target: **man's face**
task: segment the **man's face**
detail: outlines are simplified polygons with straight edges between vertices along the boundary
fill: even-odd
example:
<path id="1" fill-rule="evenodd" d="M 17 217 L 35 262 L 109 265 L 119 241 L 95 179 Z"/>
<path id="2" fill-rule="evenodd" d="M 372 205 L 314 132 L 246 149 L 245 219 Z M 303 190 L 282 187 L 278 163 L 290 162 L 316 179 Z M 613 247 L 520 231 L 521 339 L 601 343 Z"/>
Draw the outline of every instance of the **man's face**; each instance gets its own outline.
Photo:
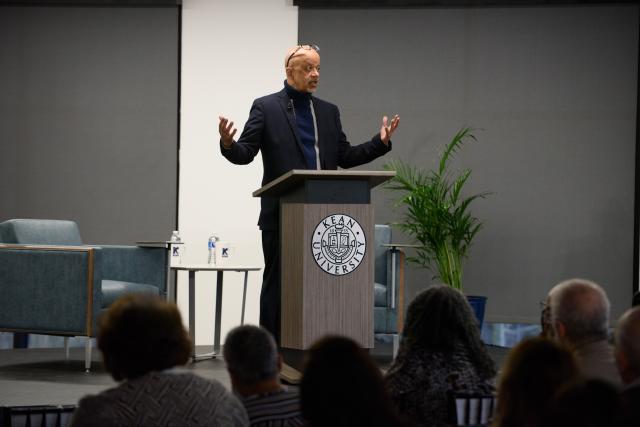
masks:
<path id="1" fill-rule="evenodd" d="M 287 76 L 287 82 L 296 89 L 301 92 L 313 93 L 317 88 L 319 82 L 320 60 L 319 54 L 314 49 L 300 49 L 290 61 L 289 65 L 286 70 Z"/>

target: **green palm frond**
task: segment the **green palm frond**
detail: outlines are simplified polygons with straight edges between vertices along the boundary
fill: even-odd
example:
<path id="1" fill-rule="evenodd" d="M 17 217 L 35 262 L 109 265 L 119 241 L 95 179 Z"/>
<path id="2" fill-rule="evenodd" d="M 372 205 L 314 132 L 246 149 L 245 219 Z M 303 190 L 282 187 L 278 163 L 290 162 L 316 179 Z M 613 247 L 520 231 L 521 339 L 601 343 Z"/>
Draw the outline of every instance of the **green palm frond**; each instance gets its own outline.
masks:
<path id="1" fill-rule="evenodd" d="M 467 127 L 462 129 L 457 133 L 449 144 L 445 147 L 445 151 L 441 157 L 439 165 L 439 175 L 442 175 L 447 169 L 450 158 L 452 156 L 458 151 L 464 142 L 466 138 L 470 138 L 476 140 L 475 136 L 471 133 L 471 129 Z"/>
<path id="2" fill-rule="evenodd" d="M 431 270 L 438 279 L 461 290 L 462 284 L 462 263 L 474 238 L 482 228 L 482 223 L 469 212 L 470 205 L 477 199 L 486 197 L 492 193 L 485 192 L 463 197 L 463 189 L 471 175 L 471 169 L 465 169 L 456 175 L 449 168 L 451 159 L 462 147 L 466 139 L 476 140 L 470 128 L 462 128 L 445 147 L 440 159 L 437 171 L 430 170 L 425 171 L 399 160 L 393 160 L 383 167 L 396 172 L 396 176 L 385 185 L 386 188 L 398 192 L 400 196 L 396 202 L 396 207 L 405 207 L 402 220 L 393 224 L 418 242 L 420 246 L 416 251 L 416 255 L 407 259 L 411 262 Z"/>

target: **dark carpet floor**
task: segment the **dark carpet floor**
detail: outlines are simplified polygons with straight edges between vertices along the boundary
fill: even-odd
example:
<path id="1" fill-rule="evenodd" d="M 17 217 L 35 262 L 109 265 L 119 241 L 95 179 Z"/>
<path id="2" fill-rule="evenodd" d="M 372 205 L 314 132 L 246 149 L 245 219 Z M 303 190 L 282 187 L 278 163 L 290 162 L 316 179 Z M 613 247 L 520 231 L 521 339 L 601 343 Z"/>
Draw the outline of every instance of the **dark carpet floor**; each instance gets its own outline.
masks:
<path id="1" fill-rule="evenodd" d="M 98 351 L 94 351 L 91 373 L 84 372 L 84 354 L 82 348 L 72 348 L 69 360 L 65 360 L 63 348 L 55 349 L 24 349 L 0 350 L 0 406 L 76 404 L 81 397 L 88 394 L 95 394 L 116 385 L 104 368 Z M 218 380 L 228 388 L 230 384 L 224 361 L 220 358 L 203 360 L 190 364 L 186 368 L 203 377 Z M 380 345 L 371 351 L 372 356 L 381 369 L 386 369 L 391 361 L 391 347 L 386 345 Z M 502 366 L 503 361 L 508 349 L 490 346 L 489 350 L 498 367 Z M 211 350 L 206 347 L 198 348 L 198 353 Z"/>

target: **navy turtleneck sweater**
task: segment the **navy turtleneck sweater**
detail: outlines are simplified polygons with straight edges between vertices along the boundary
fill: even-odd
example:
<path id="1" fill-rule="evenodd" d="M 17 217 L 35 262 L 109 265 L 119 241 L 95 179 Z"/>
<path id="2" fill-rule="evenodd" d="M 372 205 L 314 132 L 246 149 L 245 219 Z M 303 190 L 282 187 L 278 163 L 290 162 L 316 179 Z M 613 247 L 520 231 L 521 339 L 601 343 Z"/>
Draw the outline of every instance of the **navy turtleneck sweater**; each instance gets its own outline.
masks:
<path id="1" fill-rule="evenodd" d="M 294 88 L 285 81 L 284 83 L 286 91 L 290 99 L 293 101 L 294 115 L 302 144 L 302 149 L 308 169 L 317 169 L 316 153 L 315 146 L 316 145 L 315 134 L 314 119 L 311 107 L 311 94 L 299 91 Z"/>

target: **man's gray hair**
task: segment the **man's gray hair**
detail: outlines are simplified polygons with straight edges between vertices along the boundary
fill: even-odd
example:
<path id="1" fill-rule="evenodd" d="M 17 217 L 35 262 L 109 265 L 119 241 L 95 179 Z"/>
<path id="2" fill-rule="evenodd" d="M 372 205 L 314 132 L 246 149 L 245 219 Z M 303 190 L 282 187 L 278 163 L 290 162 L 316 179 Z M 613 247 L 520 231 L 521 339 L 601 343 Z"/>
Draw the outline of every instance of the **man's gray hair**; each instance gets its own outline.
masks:
<path id="1" fill-rule="evenodd" d="M 277 377 L 279 373 L 278 364 L 278 350 L 275 340 L 267 330 L 261 327 L 250 325 L 245 325 L 232 329 L 227 335 L 223 349 L 223 354 L 229 371 L 242 385 L 253 385 L 265 380 Z"/>
<path id="2" fill-rule="evenodd" d="M 571 342 L 577 343 L 583 340 L 595 338 L 606 338 L 608 334 L 610 303 L 604 290 L 594 282 L 582 279 L 570 279 L 555 286 L 549 293 L 549 299 L 552 322 L 560 321 L 565 325 L 567 338 Z"/>

